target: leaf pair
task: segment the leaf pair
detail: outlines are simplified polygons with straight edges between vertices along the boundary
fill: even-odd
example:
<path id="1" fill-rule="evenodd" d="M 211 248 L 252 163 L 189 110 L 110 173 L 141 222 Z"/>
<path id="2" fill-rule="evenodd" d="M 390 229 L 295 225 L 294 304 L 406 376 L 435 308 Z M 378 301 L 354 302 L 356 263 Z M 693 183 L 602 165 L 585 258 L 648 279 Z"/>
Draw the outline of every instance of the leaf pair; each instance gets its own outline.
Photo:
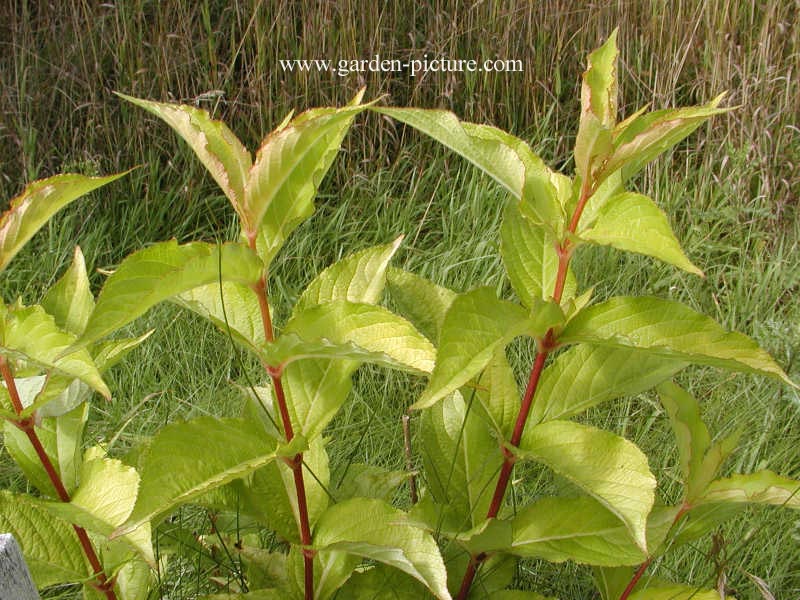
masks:
<path id="1" fill-rule="evenodd" d="M 243 236 L 257 251 L 267 267 L 294 228 L 314 212 L 313 198 L 320 183 L 329 168 L 354 117 L 367 106 L 360 104 L 363 94 L 362 89 L 346 107 L 313 109 L 283 123 L 266 138 L 255 155 L 255 160 L 235 135 L 223 122 L 212 119 L 206 111 L 189 106 L 154 102 L 117 94 L 123 98 L 164 120 L 187 142 L 228 198 L 239 218 Z"/>

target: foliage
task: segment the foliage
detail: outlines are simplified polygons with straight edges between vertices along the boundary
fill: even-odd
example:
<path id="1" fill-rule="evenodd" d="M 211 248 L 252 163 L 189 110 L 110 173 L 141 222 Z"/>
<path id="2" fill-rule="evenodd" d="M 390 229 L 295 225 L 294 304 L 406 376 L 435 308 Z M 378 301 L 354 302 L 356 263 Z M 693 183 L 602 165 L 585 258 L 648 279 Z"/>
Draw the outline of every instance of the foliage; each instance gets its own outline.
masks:
<path id="1" fill-rule="evenodd" d="M 624 187 L 649 162 L 720 112 L 721 96 L 703 106 L 638 113 L 617 123 L 616 33 L 591 55 L 583 78 L 580 126 L 575 141 L 573 178 L 551 170 L 524 141 L 496 128 L 464 122 L 444 111 L 377 107 L 362 103 L 362 92 L 343 108 L 320 108 L 286 118 L 252 155 L 227 126 L 196 107 L 122 97 L 166 122 L 185 140 L 229 200 L 241 227 L 238 240 L 221 243 L 165 241 L 133 252 L 108 278 L 96 299 L 91 293 L 82 253 L 38 305 L 10 304 L 0 310 L 0 365 L 5 384 L 0 395 L 6 448 L 40 495 L 2 493 L 0 525 L 18 536 L 40 586 L 82 581 L 86 598 L 142 600 L 149 596 L 161 559 L 152 551 L 151 532 L 182 505 L 193 504 L 273 532 L 278 544 L 252 538 L 227 546 L 228 528 L 213 526 L 239 583 L 218 598 L 440 598 L 544 598 L 538 593 L 513 589 L 516 560 L 526 558 L 591 565 L 603 599 L 718 597 L 716 592 L 642 576 L 655 559 L 710 532 L 744 505 L 761 503 L 800 509 L 800 483 L 767 470 L 722 477 L 723 463 L 736 447 L 736 435 L 713 443 L 695 398 L 669 380 L 686 365 L 695 364 L 766 376 L 794 386 L 778 364 L 753 341 L 680 303 L 653 297 L 617 297 L 593 303 L 592 289 L 580 290 L 570 262 L 581 248 L 604 246 L 652 257 L 697 276 L 704 275 L 683 252 L 666 215 L 653 200 Z M 500 248 L 506 273 L 519 302 L 500 298 L 493 287 L 481 287 L 459 294 L 389 265 L 403 238 L 347 256 L 318 274 L 281 323 L 268 295 L 275 262 L 291 233 L 314 212 L 314 197 L 355 117 L 368 108 L 394 118 L 435 138 L 494 178 L 512 197 L 504 209 Z M 144 339 L 103 339 L 167 300 L 204 317 L 263 366 L 260 381 L 246 381 L 243 415 L 221 418 L 205 416 L 166 425 L 121 462 L 97 447 L 81 452 L 90 394 L 112 395 L 101 374 Z M 326 428 L 345 404 L 355 371 L 368 363 L 427 378 L 427 386 L 409 411 L 420 411 L 421 494 L 407 511 L 392 505 L 394 493 L 407 482 L 416 491 L 417 474 L 355 464 L 338 482 L 332 482 Z M 593 406 L 655 387 L 675 433 L 684 488 L 679 502 L 660 500 L 648 457 L 636 444 L 616 433 L 571 420 Z M 111 179 L 64 175 L 30 185 L 0 222 L 0 266 L 4 266 L 59 207 Z M 536 350 L 525 391 L 520 395 L 506 348 L 520 338 L 529 339 Z M 566 493 L 554 497 L 514 474 L 516 463 L 530 463 L 565 482 Z M 507 502 L 508 488 L 531 495 L 529 501 Z M 387 286 L 398 312 L 380 305 Z"/>

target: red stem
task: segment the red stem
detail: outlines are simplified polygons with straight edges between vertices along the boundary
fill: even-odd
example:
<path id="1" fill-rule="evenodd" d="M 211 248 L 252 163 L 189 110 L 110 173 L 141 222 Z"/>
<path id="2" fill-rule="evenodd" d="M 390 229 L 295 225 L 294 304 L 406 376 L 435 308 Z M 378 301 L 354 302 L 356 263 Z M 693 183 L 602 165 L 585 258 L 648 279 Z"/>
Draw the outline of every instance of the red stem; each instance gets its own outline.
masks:
<path id="1" fill-rule="evenodd" d="M 535 395 L 547 356 L 557 346 L 553 329 L 549 329 L 539 344 L 539 349 L 531 369 L 528 382 L 509 445 L 515 448 L 519 445 Z M 496 518 L 502 505 L 516 458 L 509 448 L 504 446 L 503 450 L 504 460 L 487 514 L 487 518 Z M 571 242 L 567 236 L 564 241 L 556 246 L 559 261 L 553 295 L 555 302 L 560 303 L 564 289 L 573 247 Z M 457 600 L 467 600 L 471 586 L 480 566 L 489 556 L 482 553 L 471 558 L 457 596 Z M 580 197 L 568 227 L 569 234 L 574 234 L 585 206 L 593 191 L 590 182 L 586 181 L 582 184 Z"/>
<path id="2" fill-rule="evenodd" d="M 303 546 L 304 572 L 304 594 L 305 600 L 313 600 L 314 594 L 313 560 L 315 553 L 310 547 L 312 543 L 312 539 L 303 471 L 303 453 L 298 453 L 290 460 L 286 460 L 287 464 L 292 470 L 297 498 L 300 538 Z M 281 372 L 265 366 L 267 372 L 271 378 L 287 443 L 291 442 L 295 436 L 284 391 L 281 380 Z M 262 276 L 253 288 L 258 299 L 265 338 L 266 342 L 272 342 L 275 338 L 269 309 L 266 274 Z M 251 249 L 255 250 L 255 237 L 248 236 Z"/>
<path id="3" fill-rule="evenodd" d="M 21 418 L 13 423 L 26 434 L 49 478 L 61 502 L 70 503 L 70 496 L 36 432 L 33 417 Z M 108 579 L 86 531 L 73 523 L 73 528 L 98 582 L 95 587 L 105 595 L 108 600 L 117 600 L 113 587 L 113 581 Z M 5 357 L 0 356 L 0 371 L 6 384 L 13 407 L 19 417 L 24 410 L 11 369 Z"/>
<path id="4" fill-rule="evenodd" d="M 624 590 L 620 596 L 619 600 L 627 600 L 628 598 L 634 590 L 639 581 L 654 558 L 650 557 L 639 566 Z M 691 509 L 691 505 L 685 502 L 680 509 L 673 520 L 672 527 L 674 527 L 687 512 Z"/>

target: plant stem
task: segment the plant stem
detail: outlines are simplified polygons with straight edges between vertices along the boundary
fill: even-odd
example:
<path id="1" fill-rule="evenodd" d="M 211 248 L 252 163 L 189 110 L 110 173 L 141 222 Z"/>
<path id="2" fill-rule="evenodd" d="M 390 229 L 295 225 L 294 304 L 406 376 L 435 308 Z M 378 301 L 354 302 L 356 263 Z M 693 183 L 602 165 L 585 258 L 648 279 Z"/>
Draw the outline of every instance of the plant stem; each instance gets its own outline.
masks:
<path id="1" fill-rule="evenodd" d="M 5 382 L 14 410 L 21 419 L 11 422 L 25 433 L 28 438 L 47 474 L 61 502 L 70 503 L 70 496 L 36 432 L 33 417 L 22 418 L 23 407 L 10 366 L 4 356 L 0 356 L 0 371 Z M 83 528 L 73 524 L 73 528 L 98 582 L 95 587 L 103 593 L 108 600 L 117 600 L 113 587 L 113 581 L 108 579 L 87 533 Z"/>
<path id="2" fill-rule="evenodd" d="M 410 431 L 410 425 L 409 427 L 410 417 L 407 413 L 402 416 L 402 425 L 404 441 L 404 446 L 406 462 L 406 469 L 409 473 L 409 488 L 410 500 L 412 504 L 416 504 L 418 501 L 418 495 L 416 482 L 416 478 L 414 474 L 412 455 L 412 451 Z"/>
<path id="3" fill-rule="evenodd" d="M 286 462 L 292 471 L 297 499 L 300 538 L 303 546 L 304 574 L 304 594 L 305 600 L 313 600 L 314 594 L 313 560 L 315 553 L 310 547 L 312 543 L 312 539 L 303 471 L 303 454 L 299 453 Z M 267 372 L 271 378 L 285 435 L 286 442 L 290 443 L 295 436 L 281 379 L 281 374 L 266 367 Z M 258 298 L 263 327 L 266 341 L 271 343 L 274 339 L 274 332 L 269 309 L 266 274 L 264 274 L 253 288 Z M 249 237 L 251 250 L 256 251 L 255 237 Z"/>
<path id="4" fill-rule="evenodd" d="M 654 557 L 648 557 L 646 561 L 639 566 L 624 590 L 620 596 L 619 600 L 627 600 L 633 591 L 646 570 L 650 565 Z M 671 527 L 674 527 L 691 508 L 690 504 L 685 501 L 673 520 Z"/>
<path id="5" fill-rule="evenodd" d="M 512 435 L 508 445 L 517 448 L 521 439 L 547 357 L 556 346 L 555 333 L 551 327 L 539 343 L 539 348 L 530 372 L 529 378 Z M 589 180 L 582 183 L 579 200 L 570 221 L 564 241 L 555 246 L 558 256 L 558 267 L 552 299 L 557 303 L 561 303 L 573 247 L 568 235 L 575 233 L 583 211 L 594 190 Z M 504 445 L 503 450 L 504 460 L 486 518 L 496 518 L 502 505 L 516 458 L 510 449 Z M 456 600 L 466 600 L 475 577 L 481 564 L 489 557 L 484 552 L 472 557 L 466 571 Z"/>

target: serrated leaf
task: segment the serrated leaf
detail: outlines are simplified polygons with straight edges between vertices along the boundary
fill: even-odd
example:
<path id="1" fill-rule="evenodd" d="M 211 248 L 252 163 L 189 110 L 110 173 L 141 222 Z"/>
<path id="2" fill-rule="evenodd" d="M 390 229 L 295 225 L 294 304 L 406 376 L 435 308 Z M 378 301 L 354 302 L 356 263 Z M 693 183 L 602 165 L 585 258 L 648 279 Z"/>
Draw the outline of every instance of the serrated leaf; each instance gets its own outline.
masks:
<path id="1" fill-rule="evenodd" d="M 258 151 L 253 166 L 248 174 L 245 193 L 245 207 L 251 221 L 243 223 L 243 232 L 248 238 L 257 234 L 257 246 L 259 255 L 267 267 L 292 231 L 314 212 L 314 197 L 321 182 L 330 167 L 355 116 L 367 107 L 361 104 L 362 89 L 346 107 L 314 109 L 303 113 L 267 137 Z"/>
<path id="2" fill-rule="evenodd" d="M 604 402 L 620 397 L 634 395 L 647 390 L 667 379 L 686 366 L 687 362 L 671 359 L 630 348 L 614 348 L 581 344 L 558 355 L 554 362 L 546 367 L 541 377 L 529 418 L 530 424 L 551 420 L 568 418 Z"/>
<path id="3" fill-rule="evenodd" d="M 176 423 L 163 427 L 153 439 L 146 452 L 140 472 L 141 481 L 136 505 L 126 525 L 118 530 L 115 535 L 127 534 L 146 523 L 157 520 L 179 505 L 186 503 L 217 487 L 245 476 L 275 459 L 277 454 L 275 442 L 264 436 L 257 424 L 236 418 L 217 419 L 210 417 L 201 417 L 191 421 Z M 287 452 L 301 452 L 305 442 L 300 435 Z"/>
<path id="4" fill-rule="evenodd" d="M 420 398 L 411 408 L 420 409 L 429 407 L 459 388 L 484 369 L 498 349 L 503 349 L 511 340 L 527 331 L 530 325 L 528 314 L 521 306 L 498 299 L 492 288 L 484 287 L 458 296 L 450 306 L 442 326 L 436 364 L 427 387 Z"/>
<path id="5" fill-rule="evenodd" d="M 250 223 L 249 215 L 244 204 L 244 188 L 252 163 L 251 155 L 235 135 L 223 122 L 211 118 L 207 111 L 191 106 L 156 102 L 140 99 L 117 93 L 117 95 L 157 116 L 173 128 L 189 145 L 228 198 L 244 224 Z"/>
<path id="6" fill-rule="evenodd" d="M 78 198 L 127 174 L 126 172 L 104 177 L 89 177 L 77 174 L 62 174 L 35 181 L 27 185 L 21 194 L 11 200 L 9 209 L 0 218 L 0 271 L 2 271 L 25 244 L 56 212 Z"/>
<path id="7" fill-rule="evenodd" d="M 292 310 L 294 316 L 309 307 L 336 299 L 373 304 L 379 301 L 386 283 L 386 271 L 390 261 L 402 242 L 404 236 L 400 236 L 393 243 L 366 249 L 348 256 L 338 261 L 320 273 L 305 289 Z"/>
<path id="8" fill-rule="evenodd" d="M 387 284 L 392 298 L 399 308 L 398 312 L 407 318 L 429 339 L 435 342 L 439 339 L 441 328 L 448 310 L 458 294 L 451 290 L 405 270 L 389 267 L 387 275 Z"/>
<path id="9" fill-rule="evenodd" d="M 383 307 L 343 300 L 336 300 L 324 304 L 313 306 L 299 313 L 286 324 L 284 334 L 297 334 L 302 340 L 315 341 L 326 340 L 332 344 L 339 345 L 351 344 L 370 353 L 360 360 L 378 353 L 389 358 L 382 363 L 420 373 L 431 373 L 436 357 L 436 351 L 432 344 L 407 321 Z"/>
<path id="10" fill-rule="evenodd" d="M 504 460 L 497 441 L 493 438 L 485 423 L 478 417 L 475 405 L 470 409 L 459 393 L 455 393 L 423 412 L 421 428 L 422 458 L 429 492 L 439 505 L 446 506 L 457 520 L 460 529 L 468 528 L 484 521 L 492 498 L 493 484 Z M 443 515 L 437 511 L 437 521 L 440 529 Z"/>
<path id="11" fill-rule="evenodd" d="M 768 470 L 764 470 L 749 474 L 738 474 L 712 482 L 695 504 L 734 503 L 747 503 L 775 505 L 795 509 L 800 509 L 800 481 L 785 477 Z"/>
<path id="12" fill-rule="evenodd" d="M 588 58 L 588 66 L 582 77 L 581 98 L 581 112 L 580 123 L 575 145 L 575 159 L 576 171 L 582 182 L 594 182 L 596 168 L 603 163 L 612 150 L 612 131 L 615 125 L 617 116 L 617 93 L 616 66 L 618 53 L 615 29 L 604 44 L 591 53 Z"/>
<path id="13" fill-rule="evenodd" d="M 607 162 L 603 167 L 601 177 L 605 178 L 617 171 L 621 171 L 623 181 L 626 181 L 641 170 L 645 165 L 689 135 L 712 116 L 730 111 L 718 106 L 725 94 L 721 94 L 706 105 L 655 111 L 639 116 L 631 121 L 626 127 L 616 133 L 613 141 L 614 149 Z"/>
<path id="14" fill-rule="evenodd" d="M 593 226 L 579 234 L 581 239 L 600 245 L 607 245 L 624 251 L 633 252 L 650 256 L 694 274 L 703 276 L 703 272 L 689 261 L 674 234 L 665 213 L 649 197 L 631 192 L 625 192 L 611 197 L 598 212 Z"/>
<path id="15" fill-rule="evenodd" d="M 623 522 L 637 545 L 646 552 L 646 527 L 647 517 L 653 505 L 656 481 L 649 468 L 647 458 L 635 444 L 621 437 L 606 431 L 567 421 L 550 421 L 525 429 L 519 449 L 511 449 L 522 458 L 541 462 L 591 495 Z"/>
<path id="16" fill-rule="evenodd" d="M 658 388 L 659 398 L 669 417 L 675 435 L 680 458 L 681 471 L 686 487 L 686 499 L 692 500 L 705 489 L 710 480 L 701 477 L 701 470 L 706 453 L 711 444 L 711 437 L 700 416 L 699 404 L 692 396 L 678 386 L 671 382 L 664 382 Z M 713 477 L 716 473 L 711 473 L 709 477 Z"/>
<path id="17" fill-rule="evenodd" d="M 0 493 L 0 531 L 11 533 L 19 543 L 34 581 L 39 588 L 64 583 L 80 582 L 89 576 L 89 571 L 84 562 L 82 550 L 73 528 L 62 521 L 52 518 L 39 501 L 30 496 L 11 493 L 3 489 Z"/>
<path id="18" fill-rule="evenodd" d="M 35 414 L 37 419 L 49 417 L 59 417 L 71 411 L 89 398 L 92 390 L 83 381 L 55 373 L 46 376 L 35 376 L 16 381 L 22 402 L 25 407 L 20 416 L 31 416 Z M 23 381 L 30 382 L 37 382 L 30 391 L 30 395 L 24 391 Z"/>
<path id="19" fill-rule="evenodd" d="M 695 311 L 680 303 L 653 297 L 617 297 L 584 309 L 569 322 L 559 337 L 560 342 L 566 344 L 580 342 L 615 347 L 629 347 L 643 349 L 665 357 L 738 371 L 767 375 L 781 380 L 796 387 L 772 358 L 751 339 L 739 333 L 726 331 L 712 319 Z"/>
<path id="20" fill-rule="evenodd" d="M 194 288 L 222 280 L 250 285 L 256 283 L 261 276 L 263 267 L 257 256 L 246 246 L 234 242 L 220 245 L 197 242 L 180 245 L 174 240 L 157 244 L 129 255 L 107 280 L 97 300 L 96 306 L 80 342 L 85 345 L 97 340 L 132 321 L 158 303 Z"/>
<path id="21" fill-rule="evenodd" d="M 536 224 L 522 215 L 518 207 L 512 203 L 506 207 L 501 228 L 501 254 L 505 268 L 515 292 L 526 307 L 532 308 L 536 301 L 547 301 L 553 296 L 557 275 L 559 261 L 554 242 L 542 225 Z M 565 280 L 564 297 L 568 298 L 574 295 L 577 288 L 577 284 L 573 271 L 569 269 Z"/>
<path id="22" fill-rule="evenodd" d="M 387 564 L 412 576 L 424 584 L 439 599 L 447 600 L 451 598 L 447 588 L 445 567 L 435 541 L 430 535 L 406 523 L 406 514 L 379 500 L 373 499 L 353 499 L 331 506 L 319 520 L 315 533 L 314 545 L 319 550 L 338 550 Z"/>
<path id="23" fill-rule="evenodd" d="M 140 479 L 135 469 L 115 459 L 97 458 L 84 463 L 81 470 L 80 485 L 71 498 L 69 503 L 59 502 L 48 502 L 45 507 L 51 514 L 68 522 L 80 526 L 89 531 L 108 537 L 128 519 L 134 507 Z M 125 541 L 134 549 L 151 565 L 156 565 L 150 538 L 150 528 L 148 523 L 142 528 L 124 537 Z"/>
<path id="24" fill-rule="evenodd" d="M 84 329 L 94 308 L 94 298 L 91 292 L 84 257 L 79 246 L 76 246 L 72 263 L 69 268 L 53 287 L 48 290 L 42 301 L 42 305 L 46 312 L 53 316 L 58 327 L 76 336 L 80 336 Z"/>
<path id="25" fill-rule="evenodd" d="M 661 586 L 655 587 L 648 587 L 636 592 L 629 597 L 629 600 L 722 600 L 718 592 L 713 590 L 703 590 L 695 586 L 681 585 L 673 585 L 666 587 Z M 730 600 L 736 600 L 733 596 L 729 595 L 725 597 Z"/>
<path id="26" fill-rule="evenodd" d="M 52 316 L 39 306 L 16 306 L 7 311 L 6 306 L 0 306 L 0 353 L 13 358 L 26 360 L 47 371 L 53 370 L 80 379 L 108 399 L 112 395 L 87 350 L 80 349 L 64 354 L 67 350 L 73 347 L 76 341 L 74 336 L 58 328 Z"/>

